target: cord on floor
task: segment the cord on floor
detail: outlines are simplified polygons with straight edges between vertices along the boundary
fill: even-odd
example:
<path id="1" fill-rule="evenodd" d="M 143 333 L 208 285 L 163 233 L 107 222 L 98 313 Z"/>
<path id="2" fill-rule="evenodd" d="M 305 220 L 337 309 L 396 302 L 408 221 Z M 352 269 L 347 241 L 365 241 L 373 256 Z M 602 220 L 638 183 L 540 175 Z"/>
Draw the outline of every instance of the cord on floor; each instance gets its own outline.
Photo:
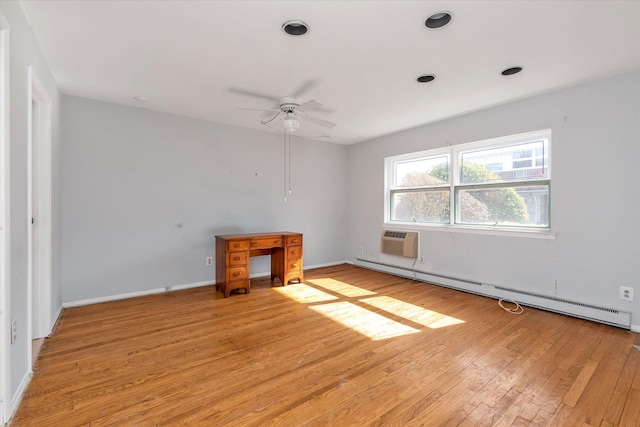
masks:
<path id="1" fill-rule="evenodd" d="M 507 299 L 499 299 L 498 301 L 498 305 L 504 310 L 512 314 L 522 314 L 524 310 L 522 306 L 517 302 L 513 300 Z M 512 308 L 505 307 L 502 302 L 508 302 L 516 305 Z"/>

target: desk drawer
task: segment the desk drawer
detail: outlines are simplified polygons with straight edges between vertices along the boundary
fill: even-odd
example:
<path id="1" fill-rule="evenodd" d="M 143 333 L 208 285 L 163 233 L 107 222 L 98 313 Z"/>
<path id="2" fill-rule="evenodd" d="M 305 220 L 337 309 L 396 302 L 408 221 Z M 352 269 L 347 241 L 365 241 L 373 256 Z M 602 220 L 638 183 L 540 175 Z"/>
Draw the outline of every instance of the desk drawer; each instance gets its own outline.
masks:
<path id="1" fill-rule="evenodd" d="M 287 273 L 291 272 L 300 271 L 302 270 L 302 260 L 300 259 L 290 259 L 287 264 L 286 267 L 286 271 Z"/>
<path id="2" fill-rule="evenodd" d="M 229 282 L 232 282 L 242 280 L 246 280 L 247 278 L 247 268 L 245 267 L 230 267 L 229 269 L 228 267 Z"/>
<path id="3" fill-rule="evenodd" d="M 242 252 L 233 252 L 227 253 L 227 265 L 229 266 L 246 265 L 247 261 L 247 255 L 246 251 Z"/>
<path id="4" fill-rule="evenodd" d="M 283 247 L 283 242 L 281 237 L 277 238 L 255 239 L 251 239 L 250 245 L 250 249 L 259 249 L 266 248 Z"/>
<path id="5" fill-rule="evenodd" d="M 296 259 L 301 257 L 302 255 L 302 246 L 292 246 L 287 248 L 287 258 L 292 259 Z"/>
<path id="6" fill-rule="evenodd" d="M 245 251 L 247 250 L 249 245 L 249 241 L 247 240 L 242 240 L 238 241 L 228 241 L 227 244 L 227 252 Z"/>
<path id="7" fill-rule="evenodd" d="M 302 245 L 302 236 L 300 235 L 295 235 L 293 236 L 286 236 L 286 246 L 297 246 Z"/>

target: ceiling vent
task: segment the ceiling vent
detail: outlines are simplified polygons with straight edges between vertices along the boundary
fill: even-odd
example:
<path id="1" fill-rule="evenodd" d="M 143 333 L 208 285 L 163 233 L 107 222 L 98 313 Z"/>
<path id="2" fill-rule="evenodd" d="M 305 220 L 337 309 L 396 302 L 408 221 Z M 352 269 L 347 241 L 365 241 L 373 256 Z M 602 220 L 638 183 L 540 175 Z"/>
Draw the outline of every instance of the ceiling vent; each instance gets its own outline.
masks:
<path id="1" fill-rule="evenodd" d="M 300 36 L 306 34 L 310 28 L 304 22 L 297 20 L 286 21 L 282 26 L 284 32 L 290 35 L 296 36 Z"/>

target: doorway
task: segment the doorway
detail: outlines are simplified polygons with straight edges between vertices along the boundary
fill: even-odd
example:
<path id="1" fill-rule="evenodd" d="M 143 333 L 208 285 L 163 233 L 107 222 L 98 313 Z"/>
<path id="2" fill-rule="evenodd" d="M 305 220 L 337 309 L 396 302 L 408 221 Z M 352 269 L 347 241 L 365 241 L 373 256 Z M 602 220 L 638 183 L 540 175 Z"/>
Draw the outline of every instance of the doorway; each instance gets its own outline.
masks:
<path id="1" fill-rule="evenodd" d="M 52 142 L 51 134 L 52 118 L 52 102 L 51 97 L 31 67 L 28 67 L 29 90 L 28 157 L 28 223 L 28 288 L 29 330 L 31 341 L 42 339 L 51 333 L 51 284 L 52 230 Z M 40 348 L 38 345 L 29 346 L 29 360 L 36 361 L 34 351 Z"/>

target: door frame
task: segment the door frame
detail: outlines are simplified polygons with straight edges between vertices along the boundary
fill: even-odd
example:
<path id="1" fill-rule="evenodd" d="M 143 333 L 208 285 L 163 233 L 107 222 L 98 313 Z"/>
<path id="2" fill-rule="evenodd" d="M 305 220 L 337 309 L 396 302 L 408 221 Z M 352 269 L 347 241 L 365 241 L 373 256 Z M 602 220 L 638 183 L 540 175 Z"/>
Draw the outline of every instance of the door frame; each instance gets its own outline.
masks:
<path id="1" fill-rule="evenodd" d="M 0 253 L 2 258 L 0 262 L 3 267 L 0 271 L 0 388 L 0 426 L 6 422 L 10 411 L 10 373 L 9 369 L 10 347 L 10 336 L 8 332 L 8 322 L 10 307 L 10 229 L 10 138 L 10 75 L 9 71 L 10 27 L 9 23 L 0 10 L 0 98 L 2 102 L 0 106 L 0 168 L 2 175 L 0 193 L 0 225 L 2 236 L 0 240 Z"/>
<path id="2" fill-rule="evenodd" d="M 28 331 L 29 337 L 28 356 L 30 362 L 32 358 L 31 341 L 36 338 L 41 338 L 49 335 L 51 331 L 52 257 L 52 101 L 51 97 L 31 66 L 28 69 L 28 204 L 27 212 L 28 230 Z M 34 214 L 33 198 L 34 186 L 37 186 L 37 198 L 35 209 L 37 216 L 35 220 L 37 224 L 35 237 L 31 225 Z M 33 280 L 34 255 L 36 259 L 38 271 L 36 282 Z M 33 297 L 37 291 L 37 302 L 36 313 L 33 312 Z M 37 254 L 33 253 L 34 238 L 37 238 Z M 34 140 L 34 125 L 37 130 L 37 139 Z M 37 144 L 34 157 L 34 143 Z M 34 183 L 34 171 L 36 180 Z"/>

